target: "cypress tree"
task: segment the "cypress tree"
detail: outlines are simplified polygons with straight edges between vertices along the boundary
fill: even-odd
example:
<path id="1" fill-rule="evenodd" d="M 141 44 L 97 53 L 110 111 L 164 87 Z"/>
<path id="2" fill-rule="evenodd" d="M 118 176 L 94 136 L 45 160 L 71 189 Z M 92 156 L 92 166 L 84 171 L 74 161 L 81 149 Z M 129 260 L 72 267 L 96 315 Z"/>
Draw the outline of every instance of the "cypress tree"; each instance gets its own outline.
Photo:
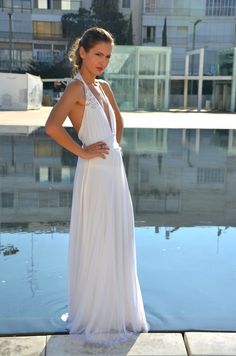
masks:
<path id="1" fill-rule="evenodd" d="M 167 44 L 167 20 L 165 16 L 165 18 L 162 32 L 162 46 L 165 46 L 166 48 Z"/>
<path id="2" fill-rule="evenodd" d="M 132 16 L 132 12 L 130 15 L 128 27 L 127 39 L 127 43 L 125 44 L 129 45 L 132 45 L 133 43 L 133 31 Z"/>

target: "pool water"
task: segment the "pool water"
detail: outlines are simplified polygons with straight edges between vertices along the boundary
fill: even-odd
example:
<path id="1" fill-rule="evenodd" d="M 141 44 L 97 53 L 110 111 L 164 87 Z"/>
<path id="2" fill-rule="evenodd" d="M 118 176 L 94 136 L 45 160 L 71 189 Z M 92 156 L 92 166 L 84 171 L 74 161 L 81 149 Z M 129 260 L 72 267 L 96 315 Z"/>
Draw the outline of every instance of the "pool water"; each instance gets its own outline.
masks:
<path id="1" fill-rule="evenodd" d="M 123 156 L 134 207 L 138 272 L 147 318 L 152 331 L 178 331 L 195 330 L 236 331 L 236 261 L 235 257 L 236 249 L 236 132 L 232 130 L 131 129 L 125 129 L 122 145 Z M 67 312 L 67 259 L 68 235 L 72 188 L 76 157 L 61 148 L 45 135 L 43 128 L 15 127 L 14 133 L 0 127 L 0 322 L 0 334 L 58 333 L 66 331 L 61 315 Z M 67 130 L 74 137 L 73 130 Z"/>

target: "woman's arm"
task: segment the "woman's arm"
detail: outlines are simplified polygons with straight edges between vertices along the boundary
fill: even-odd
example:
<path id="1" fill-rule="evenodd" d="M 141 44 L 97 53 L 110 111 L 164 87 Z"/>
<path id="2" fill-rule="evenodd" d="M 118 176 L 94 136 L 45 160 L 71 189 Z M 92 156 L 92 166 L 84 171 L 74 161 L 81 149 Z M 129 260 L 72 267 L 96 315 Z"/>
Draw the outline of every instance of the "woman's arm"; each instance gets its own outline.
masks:
<path id="1" fill-rule="evenodd" d="M 80 103 L 85 104 L 84 90 L 81 83 L 77 81 L 69 84 L 66 89 L 61 98 L 53 108 L 50 114 L 46 123 L 45 128 L 46 133 L 54 139 L 57 143 L 76 155 L 80 157 L 85 159 L 89 159 L 97 157 L 105 158 L 105 156 L 108 152 L 107 147 L 104 143 L 98 142 L 90 146 L 83 148 L 76 142 L 72 138 L 67 132 L 63 126 L 64 121 L 74 107 Z"/>
<path id="2" fill-rule="evenodd" d="M 120 143 L 122 138 L 124 125 L 123 119 L 120 112 L 116 101 L 113 93 L 111 89 L 109 84 L 105 81 L 101 81 L 102 88 L 103 88 L 111 104 L 115 114 L 116 120 L 116 124 L 117 130 L 116 134 L 117 142 Z"/>

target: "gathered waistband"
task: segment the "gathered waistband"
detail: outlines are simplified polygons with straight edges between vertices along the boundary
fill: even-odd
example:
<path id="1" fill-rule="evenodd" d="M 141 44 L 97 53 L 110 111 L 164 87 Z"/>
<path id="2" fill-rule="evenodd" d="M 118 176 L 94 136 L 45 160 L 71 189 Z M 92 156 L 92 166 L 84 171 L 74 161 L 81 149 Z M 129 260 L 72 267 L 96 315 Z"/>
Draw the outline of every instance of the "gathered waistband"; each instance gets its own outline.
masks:
<path id="1" fill-rule="evenodd" d="M 97 140 L 97 141 L 101 141 L 107 144 L 108 147 L 113 150 L 122 151 L 122 149 L 120 145 L 118 143 L 116 139 L 116 136 L 115 135 L 111 135 L 111 136 Z M 88 145 L 92 144 L 92 142 L 88 142 L 83 144 Z"/>
<path id="2" fill-rule="evenodd" d="M 116 139 L 115 134 L 113 137 L 113 135 L 109 137 L 101 140 L 102 141 L 107 144 L 110 149 L 118 150 L 121 151 L 121 148 Z"/>

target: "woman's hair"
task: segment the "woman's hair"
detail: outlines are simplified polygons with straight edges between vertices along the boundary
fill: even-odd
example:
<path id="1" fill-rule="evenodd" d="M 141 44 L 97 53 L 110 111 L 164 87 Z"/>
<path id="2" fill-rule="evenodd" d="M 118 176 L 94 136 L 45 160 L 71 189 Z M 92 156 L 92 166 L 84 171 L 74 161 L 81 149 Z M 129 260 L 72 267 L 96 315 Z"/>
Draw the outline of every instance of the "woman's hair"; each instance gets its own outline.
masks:
<path id="1" fill-rule="evenodd" d="M 80 56 L 79 51 L 80 47 L 83 47 L 86 52 L 87 52 L 97 44 L 100 42 L 104 42 L 109 43 L 114 46 L 114 39 L 111 33 L 102 28 L 97 27 L 93 27 L 91 28 L 90 28 L 84 32 L 81 38 L 77 38 L 70 49 L 69 54 L 69 59 L 72 64 L 73 68 L 72 70 L 73 74 L 76 74 L 81 67 L 82 65 L 82 59 Z"/>

